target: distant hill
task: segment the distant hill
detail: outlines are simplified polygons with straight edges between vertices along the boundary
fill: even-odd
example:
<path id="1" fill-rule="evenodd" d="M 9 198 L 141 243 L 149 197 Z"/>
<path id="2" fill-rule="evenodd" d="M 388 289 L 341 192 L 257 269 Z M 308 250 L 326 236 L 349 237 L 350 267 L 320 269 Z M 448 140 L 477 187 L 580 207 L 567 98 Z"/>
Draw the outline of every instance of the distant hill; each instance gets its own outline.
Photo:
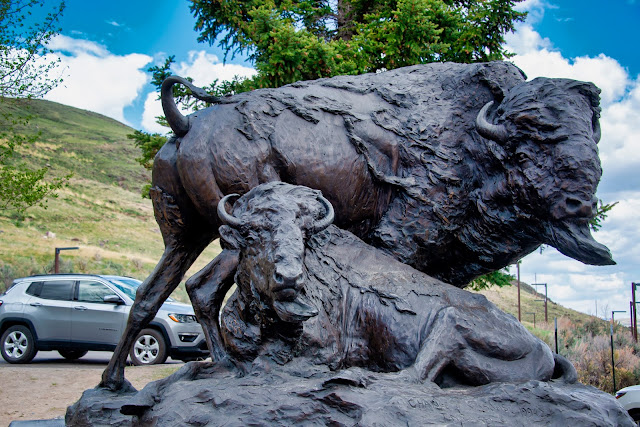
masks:
<path id="1" fill-rule="evenodd" d="M 42 133 L 35 145 L 20 148 L 19 154 L 28 163 L 39 167 L 50 166 L 50 176 L 63 176 L 70 172 L 74 174 L 67 187 L 60 191 L 58 199 L 49 199 L 47 210 L 37 207 L 28 210 L 26 221 L 17 224 L 14 219 L 0 216 L 0 278 L 6 285 L 15 277 L 52 271 L 55 247 L 77 247 L 81 249 L 61 252 L 62 270 L 85 273 L 122 274 L 143 279 L 150 273 L 163 251 L 162 238 L 153 216 L 151 201 L 140 197 L 142 186 L 150 181 L 150 174 L 135 161 L 140 152 L 127 137 L 133 129 L 110 118 L 91 112 L 44 100 L 23 100 L 16 103 L 0 103 L 0 108 L 10 109 L 15 116 L 33 116 L 24 133 Z M 216 243 L 201 258 L 196 265 L 202 267 L 220 251 Z"/>
<path id="2" fill-rule="evenodd" d="M 544 301 L 544 293 L 539 293 L 531 286 L 521 281 L 520 302 L 521 321 L 528 325 L 533 326 L 534 318 L 533 313 L 535 313 L 536 326 L 541 326 L 544 322 L 545 318 Z M 513 285 L 501 288 L 495 287 L 479 292 L 485 296 L 502 310 L 518 318 L 518 311 L 517 286 L 514 280 Z M 554 318 L 565 317 L 575 324 L 581 324 L 596 319 L 595 317 L 575 310 L 564 307 L 556 303 L 549 299 L 547 302 L 547 315 L 549 326 L 553 328 Z"/>

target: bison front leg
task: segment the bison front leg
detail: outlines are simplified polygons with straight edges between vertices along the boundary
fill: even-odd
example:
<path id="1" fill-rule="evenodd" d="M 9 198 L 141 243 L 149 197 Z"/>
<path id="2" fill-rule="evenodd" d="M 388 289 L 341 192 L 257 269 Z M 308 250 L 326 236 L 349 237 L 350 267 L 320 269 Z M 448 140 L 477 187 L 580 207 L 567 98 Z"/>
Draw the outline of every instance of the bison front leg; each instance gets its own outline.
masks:
<path id="1" fill-rule="evenodd" d="M 227 355 L 221 337 L 219 327 L 219 316 L 223 301 L 226 294 L 234 283 L 234 277 L 239 261 L 239 250 L 224 250 L 204 268 L 186 282 L 186 288 L 198 319 L 203 328 L 213 362 L 223 360 Z"/>
<path id="2" fill-rule="evenodd" d="M 151 275 L 141 284 L 136 293 L 136 298 L 131 308 L 127 324 L 122 336 L 107 367 L 103 373 L 100 386 L 114 391 L 132 387 L 124 380 L 124 370 L 128 354 L 137 336 L 150 322 L 155 316 L 160 307 L 179 284 L 185 273 L 209 242 L 209 238 L 204 241 L 196 242 L 190 246 L 167 246 L 160 260 Z"/>

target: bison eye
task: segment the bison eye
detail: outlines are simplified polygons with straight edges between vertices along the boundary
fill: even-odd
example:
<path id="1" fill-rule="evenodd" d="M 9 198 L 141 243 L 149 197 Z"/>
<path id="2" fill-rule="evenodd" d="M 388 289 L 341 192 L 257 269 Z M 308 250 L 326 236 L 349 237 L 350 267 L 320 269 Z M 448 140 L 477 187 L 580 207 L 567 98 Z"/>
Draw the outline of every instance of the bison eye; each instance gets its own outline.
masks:
<path id="1" fill-rule="evenodd" d="M 255 244 L 259 242 L 259 238 L 257 236 L 253 235 L 250 235 L 246 236 L 244 240 L 245 240 L 246 246 L 251 247 L 255 245 Z"/>
<path id="2" fill-rule="evenodd" d="M 522 152 L 518 152 L 517 154 L 516 152 L 517 160 L 520 163 L 525 163 L 532 160 L 528 153 Z"/>

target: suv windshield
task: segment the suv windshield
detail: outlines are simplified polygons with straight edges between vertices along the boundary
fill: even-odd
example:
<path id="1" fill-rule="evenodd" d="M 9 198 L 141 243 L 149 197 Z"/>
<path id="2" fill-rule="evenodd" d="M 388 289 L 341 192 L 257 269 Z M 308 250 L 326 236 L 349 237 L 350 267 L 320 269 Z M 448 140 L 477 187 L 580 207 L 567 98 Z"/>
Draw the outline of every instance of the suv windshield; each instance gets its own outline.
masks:
<path id="1" fill-rule="evenodd" d="M 135 294 L 138 287 L 142 282 L 138 280 L 130 278 L 120 278 L 116 279 L 110 278 L 108 280 L 122 292 L 126 295 L 133 300 L 135 300 Z"/>
<path id="2" fill-rule="evenodd" d="M 108 281 L 118 288 L 123 293 L 133 300 L 135 300 L 136 291 L 142 281 L 133 278 L 121 277 L 105 277 Z M 170 297 L 165 301 L 170 302 L 175 301 Z"/>

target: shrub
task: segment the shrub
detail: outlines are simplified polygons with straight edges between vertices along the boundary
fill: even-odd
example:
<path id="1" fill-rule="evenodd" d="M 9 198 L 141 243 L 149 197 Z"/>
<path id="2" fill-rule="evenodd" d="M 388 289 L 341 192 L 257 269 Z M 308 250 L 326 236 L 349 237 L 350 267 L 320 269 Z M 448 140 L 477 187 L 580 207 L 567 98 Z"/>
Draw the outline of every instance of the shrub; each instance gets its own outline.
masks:
<path id="1" fill-rule="evenodd" d="M 579 381 L 609 393 L 614 393 L 611 359 L 611 340 L 609 324 L 601 319 L 593 318 L 582 325 L 575 324 L 566 318 L 560 318 L 558 324 L 559 352 L 570 360 L 576 368 Z M 614 351 L 616 382 L 616 389 L 640 383 L 640 348 L 633 342 L 629 329 L 617 325 L 614 332 Z M 543 330 L 544 326 L 531 331 L 548 344 L 553 331 Z M 549 345 L 553 349 L 555 345 Z"/>

